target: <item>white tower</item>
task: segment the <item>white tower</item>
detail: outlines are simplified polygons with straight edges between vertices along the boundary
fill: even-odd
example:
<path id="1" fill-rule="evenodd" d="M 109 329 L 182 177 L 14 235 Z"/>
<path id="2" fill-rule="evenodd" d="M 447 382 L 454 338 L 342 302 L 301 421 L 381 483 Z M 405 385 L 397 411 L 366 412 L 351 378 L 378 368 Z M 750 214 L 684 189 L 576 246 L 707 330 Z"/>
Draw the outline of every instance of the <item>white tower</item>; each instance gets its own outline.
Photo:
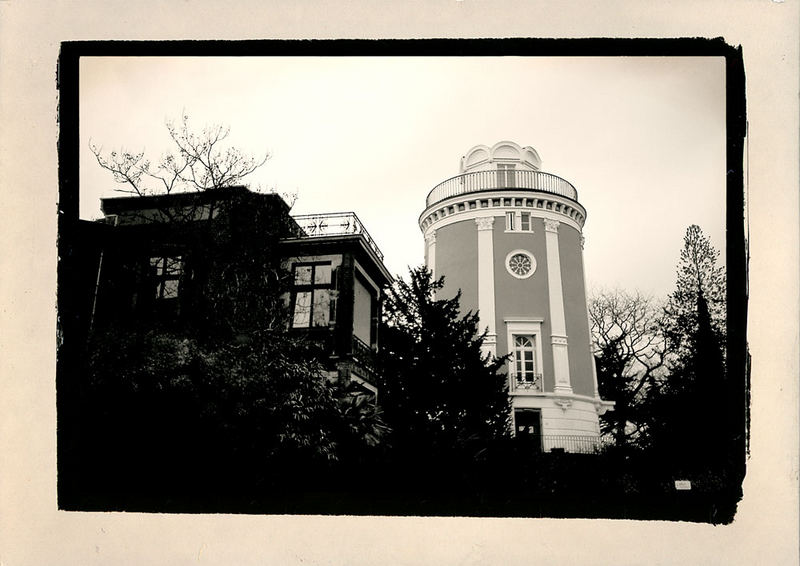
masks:
<path id="1" fill-rule="evenodd" d="M 436 277 L 445 275 L 444 296 L 452 296 L 461 288 L 463 312 L 479 310 L 481 329 L 488 330 L 484 350 L 500 357 L 510 353 L 508 369 L 515 435 L 529 435 L 534 445 L 546 451 L 554 448 L 574 452 L 589 452 L 597 447 L 600 432 L 598 416 L 614 405 L 599 398 L 588 319 L 583 262 L 583 227 L 587 213 L 578 200 L 576 188 L 562 178 L 541 171 L 541 160 L 535 149 L 504 140 L 491 147 L 475 146 L 461 159 L 460 174 L 435 186 L 429 193 L 419 224 L 425 238 L 425 261 Z"/>

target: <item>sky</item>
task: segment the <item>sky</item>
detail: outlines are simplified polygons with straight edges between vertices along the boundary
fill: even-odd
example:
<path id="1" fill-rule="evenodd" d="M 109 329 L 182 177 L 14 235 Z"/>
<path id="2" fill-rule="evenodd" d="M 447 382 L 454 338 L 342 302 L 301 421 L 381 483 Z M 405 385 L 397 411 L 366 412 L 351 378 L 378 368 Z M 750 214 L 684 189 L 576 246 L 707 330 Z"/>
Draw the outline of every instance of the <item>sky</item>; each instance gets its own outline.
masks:
<path id="1" fill-rule="evenodd" d="M 100 168 L 89 150 L 90 142 L 109 151 L 144 151 L 154 161 L 171 146 L 165 123 L 187 113 L 196 130 L 213 123 L 230 126 L 230 144 L 250 154 L 271 154 L 267 163 L 247 179 L 250 189 L 296 195 L 292 214 L 355 211 L 383 252 L 389 272 L 401 275 L 423 262 L 423 239 L 417 223 L 430 189 L 458 172 L 459 160 L 472 146 L 508 140 L 537 149 L 543 170 L 571 181 L 586 212 L 584 261 L 589 289 L 618 288 L 663 298 L 674 289 L 678 259 L 686 227 L 698 223 L 725 260 L 725 59 L 716 57 L 188 57 L 84 57 L 80 64 L 80 180 L 81 218 L 100 218 L 99 197 L 120 196 L 110 173 Z"/>

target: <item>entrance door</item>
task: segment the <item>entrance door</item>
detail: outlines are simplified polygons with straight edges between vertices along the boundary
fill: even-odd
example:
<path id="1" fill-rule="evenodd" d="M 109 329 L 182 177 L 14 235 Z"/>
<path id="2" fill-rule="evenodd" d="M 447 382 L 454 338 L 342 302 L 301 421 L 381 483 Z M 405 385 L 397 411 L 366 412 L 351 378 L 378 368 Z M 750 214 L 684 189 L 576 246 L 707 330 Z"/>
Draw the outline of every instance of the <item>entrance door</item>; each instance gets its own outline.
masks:
<path id="1" fill-rule="evenodd" d="M 542 443 L 541 432 L 541 413 L 539 409 L 515 409 L 514 414 L 515 436 L 521 441 L 529 443 L 536 448 L 537 452 L 541 450 Z"/>

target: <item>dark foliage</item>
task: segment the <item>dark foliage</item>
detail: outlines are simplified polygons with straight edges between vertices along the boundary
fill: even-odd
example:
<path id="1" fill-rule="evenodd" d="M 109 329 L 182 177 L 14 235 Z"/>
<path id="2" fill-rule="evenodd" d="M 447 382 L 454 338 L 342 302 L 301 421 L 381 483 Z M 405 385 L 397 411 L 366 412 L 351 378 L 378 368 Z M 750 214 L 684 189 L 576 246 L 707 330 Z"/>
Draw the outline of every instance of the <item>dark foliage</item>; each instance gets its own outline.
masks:
<path id="1" fill-rule="evenodd" d="M 618 402 L 616 409 L 611 414 L 617 449 L 624 448 L 626 437 L 620 430 L 623 426 L 635 434 L 634 446 L 673 476 L 712 485 L 725 485 L 734 478 L 728 465 L 732 458 L 730 437 L 738 433 L 726 417 L 735 411 L 725 405 L 730 384 L 726 382 L 724 341 L 725 331 L 724 271 L 716 265 L 718 254 L 697 225 L 687 229 L 677 273 L 676 290 L 669 296 L 662 314 L 653 309 L 637 295 L 621 293 L 600 296 L 593 301 L 590 311 L 598 357 L 598 378 L 603 396 Z"/>
<path id="2" fill-rule="evenodd" d="M 287 332 L 288 315 L 283 298 L 288 275 L 281 266 L 277 245 L 287 223 L 268 202 L 246 191 L 219 191 L 219 200 L 211 200 L 214 212 L 204 220 L 140 223 L 122 228 L 127 250 L 143 249 L 146 268 L 149 248 L 166 243 L 185 263 L 178 297 L 169 309 L 152 309 L 158 305 L 140 304 L 142 316 L 116 317 L 93 327 L 79 381 L 71 384 L 59 409 L 63 417 L 59 440 L 62 444 L 59 486 L 62 505 L 91 509 L 96 498 L 97 508 L 162 510 L 176 499 L 213 509 L 215 499 L 240 501 L 260 491 L 272 492 L 325 479 L 338 468 L 354 469 L 373 454 L 385 431 L 378 409 L 362 395 L 342 390 L 328 380 L 328 354 L 301 334 Z"/>
<path id="3" fill-rule="evenodd" d="M 590 301 L 589 314 L 597 363 L 598 386 L 602 398 L 615 401 L 615 408 L 601 416 L 601 431 L 618 447 L 643 445 L 648 432 L 650 413 L 644 407 L 645 400 L 654 387 L 666 376 L 667 360 L 670 354 L 667 341 L 662 330 L 662 312 L 652 299 L 643 295 L 616 290 L 597 293 Z"/>
<path id="4" fill-rule="evenodd" d="M 436 299 L 435 294 L 443 288 L 443 278 L 434 281 L 428 268 L 420 267 L 410 271 L 409 282 L 399 280 L 388 292 L 384 308 L 384 321 L 381 331 L 382 340 L 381 365 L 381 401 L 385 409 L 385 420 L 392 430 L 390 443 L 398 457 L 469 459 L 484 455 L 489 447 L 509 434 L 509 406 L 506 377 L 498 372 L 504 360 L 486 358 L 481 351 L 484 336 L 477 332 L 478 318 L 476 313 L 459 314 L 460 294 L 450 299 Z"/>
<path id="5" fill-rule="evenodd" d="M 686 471 L 696 470 L 721 469 L 727 462 L 728 437 L 735 433 L 726 421 L 724 407 L 726 381 L 722 347 L 717 333 L 714 329 L 703 293 L 697 295 L 696 311 L 697 325 L 684 339 L 684 355 L 676 362 L 669 379 L 654 391 L 648 400 L 647 409 L 653 416 L 649 443 L 652 449 L 674 466 Z"/>
<path id="6" fill-rule="evenodd" d="M 699 227 L 694 225 L 687 229 L 677 271 L 676 289 L 670 296 L 665 311 L 664 330 L 676 354 L 669 379 L 660 383 L 648 400 L 647 409 L 654 417 L 649 445 L 662 457 L 683 470 L 720 470 L 727 464 L 729 446 L 727 439 L 735 432 L 726 418 L 729 411 L 725 404 L 729 385 L 725 378 L 725 279 L 723 269 L 716 265 L 718 253 Z"/>

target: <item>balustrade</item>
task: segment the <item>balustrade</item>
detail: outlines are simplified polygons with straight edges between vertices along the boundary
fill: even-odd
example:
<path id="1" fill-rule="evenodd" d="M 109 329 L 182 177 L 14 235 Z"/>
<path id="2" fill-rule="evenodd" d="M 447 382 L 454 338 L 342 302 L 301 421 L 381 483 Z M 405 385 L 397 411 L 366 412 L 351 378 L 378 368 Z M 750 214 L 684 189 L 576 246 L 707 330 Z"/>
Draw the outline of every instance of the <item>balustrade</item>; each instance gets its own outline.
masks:
<path id="1" fill-rule="evenodd" d="M 468 173 L 456 176 L 446 180 L 434 187 L 429 193 L 426 200 L 426 206 L 430 206 L 445 199 L 463 194 L 496 190 L 511 189 L 534 190 L 559 195 L 577 201 L 578 199 L 577 191 L 571 183 L 555 175 L 539 171 L 521 170 L 488 170 Z"/>
<path id="2" fill-rule="evenodd" d="M 354 212 L 334 213 L 299 215 L 293 217 L 308 238 L 343 235 L 361 235 L 380 260 L 385 259 L 383 254 L 360 220 Z"/>

